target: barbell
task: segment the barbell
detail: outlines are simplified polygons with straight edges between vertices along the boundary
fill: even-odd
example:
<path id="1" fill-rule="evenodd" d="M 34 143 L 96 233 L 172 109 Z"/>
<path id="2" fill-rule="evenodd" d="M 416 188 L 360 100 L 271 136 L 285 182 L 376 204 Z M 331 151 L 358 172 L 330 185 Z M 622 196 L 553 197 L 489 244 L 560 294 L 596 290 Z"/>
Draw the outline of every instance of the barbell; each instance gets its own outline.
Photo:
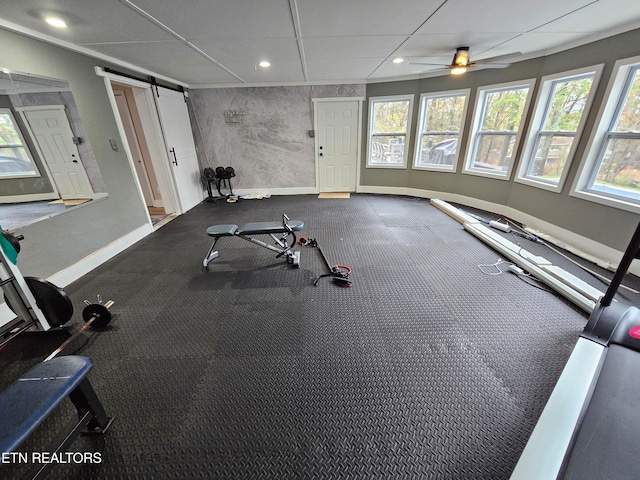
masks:
<path id="1" fill-rule="evenodd" d="M 83 309 L 82 316 L 85 323 L 79 330 L 74 333 L 67 339 L 43 361 L 45 362 L 51 360 L 61 352 L 79 336 L 85 331 L 91 327 L 98 328 L 104 328 L 109 324 L 112 318 L 112 315 L 109 309 L 114 303 L 111 299 L 104 304 L 98 303 L 90 303 L 86 301 L 87 306 Z"/>

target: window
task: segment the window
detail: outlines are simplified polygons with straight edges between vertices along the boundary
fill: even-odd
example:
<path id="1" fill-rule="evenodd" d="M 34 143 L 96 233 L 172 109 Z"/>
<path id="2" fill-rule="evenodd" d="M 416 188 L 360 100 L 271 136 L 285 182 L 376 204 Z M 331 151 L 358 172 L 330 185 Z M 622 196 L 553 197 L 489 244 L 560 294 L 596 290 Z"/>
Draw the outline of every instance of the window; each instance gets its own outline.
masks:
<path id="1" fill-rule="evenodd" d="M 405 168 L 408 152 L 408 137 L 410 129 L 410 121 L 412 113 L 413 95 L 381 98 L 370 98 L 369 107 L 369 126 L 368 167 L 378 167 Z"/>
<path id="2" fill-rule="evenodd" d="M 474 114 L 474 125 L 470 141 L 469 155 L 464 172 L 482 175 L 508 178 L 514 161 L 514 156 L 520 131 L 521 122 L 529 101 L 529 95 L 533 81 L 525 83 L 483 89 L 479 89 L 476 107 Z"/>
<path id="3" fill-rule="evenodd" d="M 425 94 L 421 95 L 420 128 L 416 143 L 415 168 L 433 170 L 455 171 L 460 150 L 458 147 L 466 111 L 468 96 L 468 90 L 461 92 L 451 92 L 436 94 Z"/>
<path id="4" fill-rule="evenodd" d="M 640 56 L 636 58 L 616 63 L 617 71 L 608 89 L 607 102 L 599 116 L 596 133 L 592 137 L 585 162 L 581 166 L 572 195 L 583 196 L 602 203 L 620 207 L 631 211 L 640 212 Z"/>
<path id="5" fill-rule="evenodd" d="M 561 190 L 578 142 L 579 134 L 587 117 L 584 113 L 589 109 L 595 90 L 594 81 L 600 73 L 602 66 L 592 69 L 544 78 L 538 100 L 536 110 L 532 123 L 517 181 L 554 191 Z"/>
<path id="6" fill-rule="evenodd" d="M 0 109 L 0 178 L 32 176 L 38 173 L 31 159 L 23 139 L 12 114 L 9 109 Z"/>

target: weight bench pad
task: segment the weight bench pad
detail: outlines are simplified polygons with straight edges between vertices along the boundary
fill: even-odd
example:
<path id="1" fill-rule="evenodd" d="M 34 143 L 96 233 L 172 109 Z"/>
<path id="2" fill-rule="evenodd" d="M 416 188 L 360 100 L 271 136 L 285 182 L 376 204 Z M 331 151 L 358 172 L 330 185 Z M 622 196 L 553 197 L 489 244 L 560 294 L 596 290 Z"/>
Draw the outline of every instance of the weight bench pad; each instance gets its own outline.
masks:
<path id="1" fill-rule="evenodd" d="M 238 230 L 238 226 L 234 224 L 223 224 L 219 225 L 215 225 L 210 227 L 206 230 L 207 235 L 214 237 L 229 236 L 233 236 L 236 232 Z"/>
<path id="2" fill-rule="evenodd" d="M 253 223 L 248 223 L 242 226 L 236 233 L 240 235 L 274 234 L 287 232 L 286 228 L 283 226 L 282 222 L 251 222 Z M 304 223 L 298 220 L 291 220 L 287 222 L 292 231 L 299 231 L 303 229 Z"/>
<path id="3" fill-rule="evenodd" d="M 91 361 L 87 357 L 73 355 L 54 358 L 47 362 L 39 363 L 14 383 L 0 393 L 0 452 L 14 452 L 47 417 L 85 378 L 92 367 Z"/>

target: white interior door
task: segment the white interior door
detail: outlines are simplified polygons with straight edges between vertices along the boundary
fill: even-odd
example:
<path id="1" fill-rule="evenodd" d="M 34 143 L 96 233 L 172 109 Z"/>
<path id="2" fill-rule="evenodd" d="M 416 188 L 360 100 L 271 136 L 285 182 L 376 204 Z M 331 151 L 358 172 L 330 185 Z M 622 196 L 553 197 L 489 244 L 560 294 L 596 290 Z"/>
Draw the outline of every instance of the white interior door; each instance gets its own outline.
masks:
<path id="1" fill-rule="evenodd" d="M 24 114 L 35 137 L 37 144 L 48 167 L 49 171 L 62 199 L 93 198 L 94 193 L 83 165 L 77 148 L 73 141 L 74 137 L 64 107 L 58 106 L 42 107 L 24 109 Z"/>
<path id="2" fill-rule="evenodd" d="M 320 192 L 352 192 L 356 191 L 358 152 L 358 137 L 359 101 L 320 101 L 316 103 L 317 149 L 318 172 L 319 180 L 318 184 Z"/>
<path id="3" fill-rule="evenodd" d="M 157 86 L 157 95 L 156 100 L 167 149 L 173 171 L 182 214 L 202 201 L 205 195 L 190 121 L 187 106 L 183 94 L 179 92 Z"/>

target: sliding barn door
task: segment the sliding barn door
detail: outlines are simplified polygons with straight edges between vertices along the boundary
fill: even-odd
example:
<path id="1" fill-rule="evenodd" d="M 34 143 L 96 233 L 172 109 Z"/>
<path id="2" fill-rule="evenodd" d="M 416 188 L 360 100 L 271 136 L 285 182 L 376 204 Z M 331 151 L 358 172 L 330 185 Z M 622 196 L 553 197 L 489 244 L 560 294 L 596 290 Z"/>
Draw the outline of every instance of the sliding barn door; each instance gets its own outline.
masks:
<path id="1" fill-rule="evenodd" d="M 164 136 L 182 213 L 192 208 L 204 199 L 204 192 L 198 160 L 186 102 L 183 93 L 156 86 L 157 95 L 156 99 L 161 123 Z"/>

